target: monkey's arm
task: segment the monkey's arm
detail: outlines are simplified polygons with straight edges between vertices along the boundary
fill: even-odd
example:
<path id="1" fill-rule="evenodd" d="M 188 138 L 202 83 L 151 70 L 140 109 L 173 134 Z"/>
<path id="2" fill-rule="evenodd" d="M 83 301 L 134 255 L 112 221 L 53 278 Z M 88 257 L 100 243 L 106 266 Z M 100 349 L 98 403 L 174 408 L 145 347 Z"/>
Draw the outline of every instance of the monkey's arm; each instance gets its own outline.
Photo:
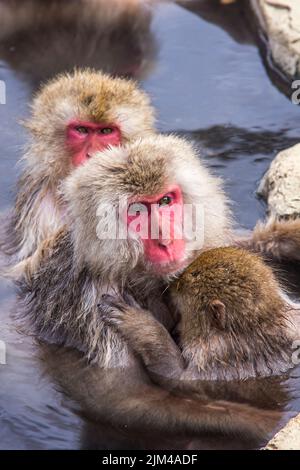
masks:
<path id="1" fill-rule="evenodd" d="M 150 374 L 155 376 L 155 382 L 165 384 L 165 381 L 179 381 L 183 379 L 185 368 L 184 360 L 178 347 L 165 327 L 155 319 L 151 312 L 140 308 L 136 303 L 128 305 L 123 299 L 107 295 L 103 297 L 103 301 L 99 306 L 102 318 L 104 322 L 116 329 L 129 344 L 132 349 L 141 357 L 144 364 Z"/>
<path id="2" fill-rule="evenodd" d="M 9 278 L 15 280 L 22 279 L 28 282 L 32 277 L 38 270 L 41 265 L 46 258 L 51 255 L 52 250 L 54 250 L 57 243 L 65 233 L 65 228 L 61 228 L 51 237 L 43 241 L 32 255 L 23 260 L 18 263 L 3 269 L 1 273 L 4 277 Z"/>
<path id="3" fill-rule="evenodd" d="M 281 418 L 281 413 L 257 408 L 244 404 L 218 400 L 203 399 L 195 400 L 189 396 L 180 396 L 153 385 L 142 372 L 134 367 L 130 368 L 114 367 L 104 369 L 96 365 L 87 365 L 82 356 L 75 350 L 46 345 L 46 349 L 42 356 L 43 364 L 63 391 L 79 404 L 82 411 L 91 421 L 112 425 L 126 435 L 131 432 L 146 433 L 159 433 L 160 437 L 169 436 L 195 436 L 220 434 L 244 436 L 247 442 L 251 439 L 266 439 L 266 435 L 276 429 Z"/>
<path id="4" fill-rule="evenodd" d="M 157 321 L 165 327 L 169 332 L 173 331 L 176 325 L 178 320 L 174 314 L 167 305 L 166 301 L 163 300 L 162 297 L 155 296 L 151 296 L 148 300 L 147 307 L 146 305 L 146 310 L 152 312 Z"/>

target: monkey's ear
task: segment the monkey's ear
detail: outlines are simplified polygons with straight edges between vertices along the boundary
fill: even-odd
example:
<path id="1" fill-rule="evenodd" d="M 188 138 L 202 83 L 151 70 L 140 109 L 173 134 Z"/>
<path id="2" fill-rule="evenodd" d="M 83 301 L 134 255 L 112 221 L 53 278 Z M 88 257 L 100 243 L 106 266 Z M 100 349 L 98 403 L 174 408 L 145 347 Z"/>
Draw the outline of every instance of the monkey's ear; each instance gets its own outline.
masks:
<path id="1" fill-rule="evenodd" d="M 224 303 L 217 299 L 210 301 L 209 308 L 211 315 L 212 313 L 213 322 L 214 326 L 220 329 L 224 330 L 226 327 L 226 308 L 224 304 Z"/>

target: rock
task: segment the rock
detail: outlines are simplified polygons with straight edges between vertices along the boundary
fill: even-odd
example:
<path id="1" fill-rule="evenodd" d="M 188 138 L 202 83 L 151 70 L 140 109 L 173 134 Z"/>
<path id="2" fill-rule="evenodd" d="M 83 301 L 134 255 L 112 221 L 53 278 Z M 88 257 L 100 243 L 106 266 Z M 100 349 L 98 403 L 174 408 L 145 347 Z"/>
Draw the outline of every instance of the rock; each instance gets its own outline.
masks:
<path id="1" fill-rule="evenodd" d="M 300 216 L 300 144 L 297 145 L 280 152 L 272 162 L 269 169 L 262 179 L 257 190 L 257 194 L 266 200 L 268 207 L 268 214 L 277 217 L 290 216 Z"/>
<path id="2" fill-rule="evenodd" d="M 284 428 L 279 431 L 267 445 L 264 450 L 300 450 L 300 413 L 295 418 L 291 419 Z"/>
<path id="3" fill-rule="evenodd" d="M 269 49 L 273 60 L 278 67 L 290 78 L 295 78 L 300 76 L 300 0 L 250 0 L 250 4 L 261 29 L 267 40 Z"/>

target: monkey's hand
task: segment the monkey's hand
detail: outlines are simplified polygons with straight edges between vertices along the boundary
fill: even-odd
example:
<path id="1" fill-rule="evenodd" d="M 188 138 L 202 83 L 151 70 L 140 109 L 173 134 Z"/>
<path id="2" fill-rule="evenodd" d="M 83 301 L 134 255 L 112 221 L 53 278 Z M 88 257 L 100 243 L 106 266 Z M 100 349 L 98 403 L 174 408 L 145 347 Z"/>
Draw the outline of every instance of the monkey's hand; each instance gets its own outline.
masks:
<path id="1" fill-rule="evenodd" d="M 105 324 L 109 326 L 116 327 L 117 331 L 119 328 L 125 320 L 126 312 L 132 305 L 135 310 L 139 308 L 138 304 L 133 304 L 133 299 L 131 299 L 131 305 L 124 300 L 121 296 L 116 295 L 104 294 L 101 301 L 98 305 L 99 310 L 99 314 Z"/>
<path id="2" fill-rule="evenodd" d="M 141 308 L 131 299 L 127 299 L 132 305 L 127 304 L 123 298 L 109 295 L 104 295 L 99 305 L 99 314 L 101 315 L 103 322 L 115 328 L 129 344 L 134 351 L 140 356 L 149 373 L 155 376 L 155 381 L 159 383 L 163 380 L 180 380 L 184 369 L 184 362 L 180 351 L 176 344 L 165 327 L 156 320 L 150 312 Z"/>

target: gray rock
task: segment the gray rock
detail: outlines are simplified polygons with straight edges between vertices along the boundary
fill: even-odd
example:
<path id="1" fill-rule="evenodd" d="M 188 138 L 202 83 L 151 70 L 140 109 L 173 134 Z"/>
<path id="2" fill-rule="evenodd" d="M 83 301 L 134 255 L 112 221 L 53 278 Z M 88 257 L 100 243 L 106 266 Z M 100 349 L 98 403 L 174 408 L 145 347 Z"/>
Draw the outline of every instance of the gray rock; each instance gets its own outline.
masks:
<path id="1" fill-rule="evenodd" d="M 279 153 L 272 162 L 269 169 L 262 179 L 257 191 L 258 195 L 264 198 L 268 206 L 268 214 L 277 217 L 290 216 L 299 216 L 300 212 L 300 143 Z"/>
<path id="2" fill-rule="evenodd" d="M 270 51 L 274 62 L 288 77 L 295 78 L 300 76 L 300 0 L 250 0 L 250 3 L 257 19 L 260 27 L 267 39 Z"/>
<path id="3" fill-rule="evenodd" d="M 300 450 L 300 413 L 295 418 L 291 419 L 283 429 L 281 429 L 267 445 L 265 448 L 267 450 Z"/>

